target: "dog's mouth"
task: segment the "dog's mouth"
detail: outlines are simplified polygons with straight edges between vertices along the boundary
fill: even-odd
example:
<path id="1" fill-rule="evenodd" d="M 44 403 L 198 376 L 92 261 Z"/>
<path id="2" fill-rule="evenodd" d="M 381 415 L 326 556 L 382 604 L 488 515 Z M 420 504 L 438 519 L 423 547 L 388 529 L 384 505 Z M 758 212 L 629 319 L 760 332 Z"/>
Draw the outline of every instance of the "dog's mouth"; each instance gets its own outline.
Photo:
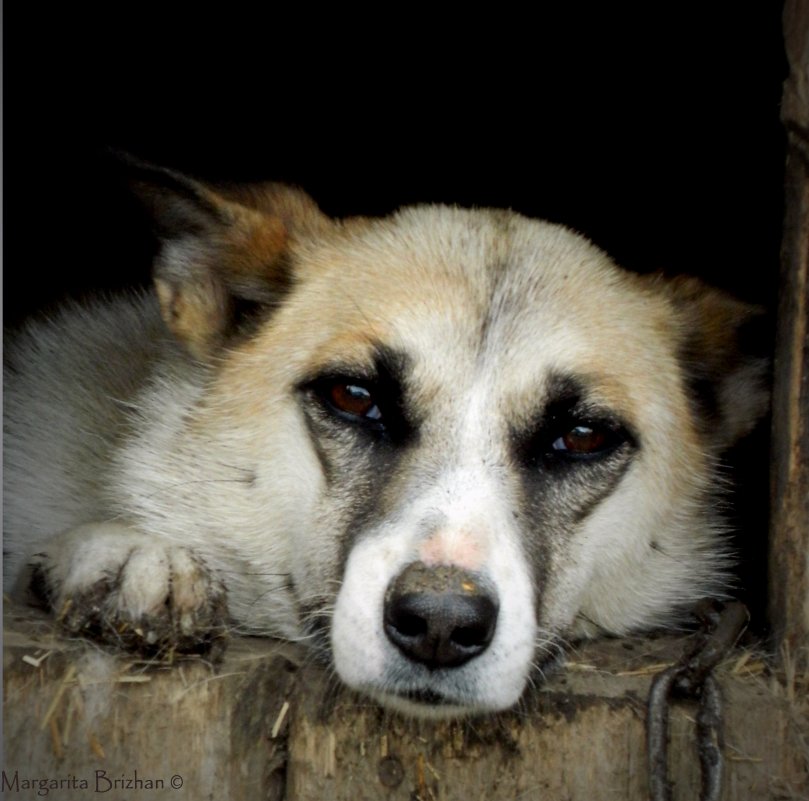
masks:
<path id="1" fill-rule="evenodd" d="M 498 705 L 490 705 L 485 698 L 480 698 L 472 691 L 467 692 L 464 687 L 452 685 L 446 690 L 425 684 L 420 686 L 417 683 L 403 686 L 389 685 L 382 687 L 366 687 L 366 692 L 384 705 L 416 717 L 437 719 L 460 718 L 499 711 L 506 708 Z M 564 664 L 564 651 L 560 640 L 554 639 L 548 641 L 532 665 L 530 676 L 526 678 L 524 690 L 531 686 L 539 686 Z"/>
<path id="2" fill-rule="evenodd" d="M 483 706 L 472 704 L 467 700 L 459 700 L 432 689 L 400 689 L 388 688 L 383 691 L 376 689 L 366 689 L 368 694 L 384 706 L 398 711 L 408 716 L 425 719 L 436 719 L 459 718 L 487 711 Z"/>
<path id="3" fill-rule="evenodd" d="M 416 690 L 409 690 L 395 694 L 405 700 L 413 703 L 431 706 L 458 706 L 457 702 L 450 699 L 440 693 L 430 689 L 420 689 Z"/>

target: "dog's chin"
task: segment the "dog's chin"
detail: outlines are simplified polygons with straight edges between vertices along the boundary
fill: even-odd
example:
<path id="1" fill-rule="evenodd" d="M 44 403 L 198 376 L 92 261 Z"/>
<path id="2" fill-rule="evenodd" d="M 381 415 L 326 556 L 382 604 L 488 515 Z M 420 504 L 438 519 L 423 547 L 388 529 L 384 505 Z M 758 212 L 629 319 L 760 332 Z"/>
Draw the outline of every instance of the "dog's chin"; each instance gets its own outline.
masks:
<path id="1" fill-rule="evenodd" d="M 487 683 L 488 690 L 482 696 L 476 693 L 473 687 L 451 682 L 434 682 L 424 676 L 399 677 L 389 681 L 353 683 L 353 689 L 371 698 L 384 707 L 407 717 L 430 720 L 447 720 L 467 718 L 504 712 L 520 704 L 524 697 L 528 687 L 540 685 L 564 663 L 563 651 L 558 640 L 549 640 L 545 647 L 545 651 L 535 659 L 531 673 L 525 679 L 521 687 L 516 685 L 508 689 L 500 684 L 500 692 L 492 692 L 493 686 Z"/>
<path id="2" fill-rule="evenodd" d="M 419 718 L 423 720 L 451 720 L 479 715 L 494 711 L 483 707 L 472 704 L 459 703 L 436 693 L 431 690 L 419 690 L 402 693 L 386 692 L 379 690 L 372 690 L 367 693 L 377 702 L 388 709 L 410 718 Z"/>
<path id="3" fill-rule="evenodd" d="M 472 701 L 467 703 L 450 698 L 430 689 L 408 690 L 396 691 L 392 690 L 366 689 L 366 693 L 383 706 L 407 717 L 430 720 L 447 720 L 463 718 L 499 711 L 483 704 L 476 704 Z"/>

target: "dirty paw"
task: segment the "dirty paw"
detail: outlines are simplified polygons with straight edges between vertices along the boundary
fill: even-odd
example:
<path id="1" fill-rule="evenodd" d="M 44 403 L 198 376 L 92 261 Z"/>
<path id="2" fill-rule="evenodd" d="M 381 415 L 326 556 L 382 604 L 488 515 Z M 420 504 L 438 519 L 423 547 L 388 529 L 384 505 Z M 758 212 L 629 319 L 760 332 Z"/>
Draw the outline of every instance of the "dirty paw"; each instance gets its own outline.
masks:
<path id="1" fill-rule="evenodd" d="M 55 553 L 40 554 L 33 565 L 31 589 L 52 607 L 59 623 L 70 633 L 88 637 L 148 656 L 172 659 L 178 653 L 204 653 L 218 656 L 223 649 L 226 626 L 227 608 L 225 588 L 202 561 L 187 549 L 148 541 L 105 537 L 102 541 L 77 543 L 66 566 Z"/>

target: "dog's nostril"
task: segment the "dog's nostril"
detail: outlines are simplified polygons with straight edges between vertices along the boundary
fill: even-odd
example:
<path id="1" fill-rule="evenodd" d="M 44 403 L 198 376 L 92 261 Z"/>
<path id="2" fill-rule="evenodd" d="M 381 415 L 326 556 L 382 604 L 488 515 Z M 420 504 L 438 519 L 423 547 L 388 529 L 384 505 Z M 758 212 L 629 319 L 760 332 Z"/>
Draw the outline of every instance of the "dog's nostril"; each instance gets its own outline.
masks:
<path id="1" fill-rule="evenodd" d="M 401 636 L 406 638 L 423 636 L 428 632 L 428 620 L 413 610 L 413 598 L 403 597 L 393 604 L 390 609 L 387 622 Z"/>
<path id="2" fill-rule="evenodd" d="M 487 629 L 482 625 L 455 628 L 451 635 L 451 640 L 459 645 L 463 647 L 474 647 L 485 641 L 489 635 Z"/>
<path id="3" fill-rule="evenodd" d="M 432 668 L 460 666 L 484 651 L 492 640 L 496 626 L 498 610 L 493 594 L 484 587 L 479 578 L 459 568 L 448 566 L 430 567 L 418 562 L 407 567 L 391 584 L 385 599 L 384 624 L 387 637 L 410 659 Z"/>

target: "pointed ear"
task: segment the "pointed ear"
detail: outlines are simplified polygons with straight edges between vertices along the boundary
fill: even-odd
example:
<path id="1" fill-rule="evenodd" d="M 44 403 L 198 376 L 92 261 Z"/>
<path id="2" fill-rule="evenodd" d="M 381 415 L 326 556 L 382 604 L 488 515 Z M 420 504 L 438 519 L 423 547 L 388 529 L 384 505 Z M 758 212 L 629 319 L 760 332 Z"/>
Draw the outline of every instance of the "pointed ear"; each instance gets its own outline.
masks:
<path id="1" fill-rule="evenodd" d="M 769 365 L 772 341 L 772 333 L 769 318 L 760 307 L 745 303 L 694 278 L 682 276 L 671 279 L 653 276 L 647 279 L 666 294 L 675 307 L 681 321 L 679 355 L 691 394 L 694 408 L 704 434 L 716 453 L 726 450 L 751 431 L 768 410 L 770 397 Z"/>
<path id="2" fill-rule="evenodd" d="M 270 183 L 239 187 L 212 187 L 173 171 L 143 163 L 125 155 L 121 160 L 126 168 L 129 184 L 149 212 L 160 246 L 154 267 L 154 282 L 163 317 L 169 328 L 196 358 L 206 359 L 238 329 L 246 310 L 275 305 L 280 302 L 291 283 L 290 249 L 295 241 L 317 234 L 332 224 L 305 193 L 293 188 Z"/>

